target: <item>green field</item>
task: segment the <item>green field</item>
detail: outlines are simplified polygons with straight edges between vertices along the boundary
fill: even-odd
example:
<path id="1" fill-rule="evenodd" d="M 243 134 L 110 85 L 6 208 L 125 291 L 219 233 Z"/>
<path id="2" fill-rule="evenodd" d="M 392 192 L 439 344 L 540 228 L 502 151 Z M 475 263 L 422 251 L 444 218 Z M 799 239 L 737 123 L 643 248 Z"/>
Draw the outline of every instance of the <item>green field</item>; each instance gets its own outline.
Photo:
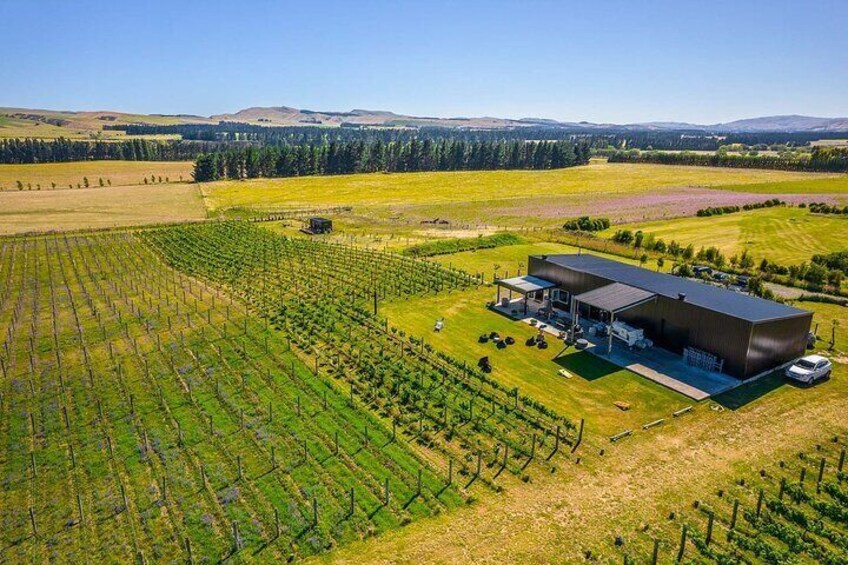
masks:
<path id="1" fill-rule="evenodd" d="M 509 388 L 515 387 L 534 398 L 545 399 L 545 404 L 561 413 L 579 415 L 586 419 L 586 424 L 593 433 L 608 436 L 659 418 L 690 403 L 685 397 L 584 352 L 576 352 L 573 348 L 561 355 L 562 344 L 556 342 L 547 350 L 524 346 L 525 340 L 539 332 L 529 326 L 512 320 L 485 308 L 486 302 L 494 300 L 496 291 L 492 286 L 436 298 L 423 298 L 387 306 L 381 312 L 392 324 L 415 336 L 421 336 L 435 348 L 473 365 L 483 356 L 489 356 L 493 366 L 493 377 Z M 491 343 L 478 343 L 478 336 L 492 332 L 515 338 L 517 344 L 500 351 Z M 613 405 L 615 401 L 627 401 L 633 407 L 626 412 Z M 433 332 L 434 322 L 440 318 L 446 320 L 442 332 Z M 557 372 L 564 368 L 575 376 L 568 379 Z"/>
<path id="2" fill-rule="evenodd" d="M 814 184 L 831 180 L 820 175 L 774 171 L 719 169 L 649 165 L 616 164 L 594 161 L 588 166 L 552 171 L 508 171 L 352 175 L 207 183 L 198 186 L 211 216 L 246 216 L 291 210 L 319 210 L 341 206 L 353 207 L 348 212 L 328 212 L 357 243 L 394 249 L 440 237 L 467 237 L 491 233 L 500 228 L 550 228 L 560 226 L 565 219 L 585 214 L 606 215 L 618 223 L 691 215 L 698 206 L 733 203 L 738 194 L 704 187 L 755 187 L 790 180 Z M 0 198 L 4 198 L 4 212 L 15 215 L 1 231 L 5 233 L 55 228 L 74 229 L 138 223 L 137 217 L 153 222 L 160 213 L 166 221 L 204 217 L 195 211 L 187 215 L 174 200 L 189 191 L 176 188 L 173 192 L 158 190 L 142 182 L 155 176 L 157 185 L 189 180 L 193 165 L 189 162 L 148 162 L 100 161 L 29 165 L 0 165 Z M 90 194 L 62 195 L 55 198 L 39 195 L 56 185 L 56 192 L 81 185 L 86 177 L 95 189 L 103 178 L 104 188 L 139 185 L 150 189 L 146 197 L 136 198 L 142 192 L 108 193 L 105 204 L 120 203 L 114 223 L 97 216 L 98 199 Z M 447 225 L 423 223 L 440 218 L 449 220 Z M 10 197 L 10 193 L 27 193 L 32 197 Z"/>
<path id="3" fill-rule="evenodd" d="M 593 161 L 590 165 L 559 170 L 539 171 L 502 171 L 349 175 L 239 181 L 222 181 L 202 185 L 208 205 L 213 212 L 232 210 L 274 211 L 310 207 L 352 206 L 359 210 L 366 209 L 382 216 L 436 217 L 449 218 L 456 223 L 486 223 L 498 225 L 517 218 L 539 217 L 538 208 L 544 208 L 549 223 L 574 215 L 573 205 L 591 206 L 597 201 L 609 206 L 623 199 L 632 199 L 630 206 L 639 206 L 638 197 L 688 187 L 739 186 L 742 191 L 745 186 L 789 180 L 804 181 L 821 179 L 822 175 L 776 171 L 647 165 L 615 164 Z"/>
<path id="4" fill-rule="evenodd" d="M 194 223 L 92 234 L 0 237 L 0 370 L 0 562 L 204 562 L 267 563 L 301 559 L 325 562 L 552 562 L 649 563 L 653 540 L 660 539 L 660 563 L 673 562 L 683 523 L 691 528 L 686 563 L 730 562 L 733 551 L 755 564 L 770 547 L 781 563 L 839 562 L 848 552 L 841 523 L 821 508 L 844 508 L 835 468 L 845 437 L 848 348 L 845 307 L 804 302 L 819 328 L 817 348 L 836 362 L 832 380 L 811 388 L 796 388 L 775 374 L 703 403 L 681 418 L 670 415 L 691 400 L 587 353 L 528 347 L 524 342 L 535 330 L 486 309 L 496 289 L 466 275 L 503 276 L 526 272 L 528 255 L 578 252 L 550 230 L 519 230 L 523 243 L 414 260 L 392 252 L 437 239 L 491 235 L 501 222 L 561 223 L 561 214 L 633 207 L 655 219 L 676 211 L 672 206 L 656 213 L 656 197 L 749 198 L 732 191 L 696 188 L 789 179 L 817 185 L 828 178 L 773 172 L 595 163 L 565 171 L 381 175 L 265 180 L 236 183 L 132 185 L 136 171 L 120 163 L 127 187 L 0 192 L 0 233 L 197 220 L 207 217 L 350 204 L 354 209 L 332 215 L 337 233 L 311 239 L 298 232 L 299 221 Z M 813 252 L 839 248 L 843 218 L 813 216 L 797 207 L 630 224 L 664 238 L 766 254 L 774 261 L 804 260 Z M 806 468 L 808 498 L 793 506 L 806 518 L 775 505 L 781 476 L 797 484 L 800 467 Z M 760 486 L 769 497 L 768 518 L 748 520 Z M 733 499 L 741 500 L 740 539 L 727 540 Z M 492 330 L 517 341 L 505 350 L 477 339 Z M 712 550 L 703 545 L 707 510 L 715 510 L 716 530 Z M 825 482 L 837 485 L 815 493 L 819 457 L 827 458 Z M 486 375 L 475 368 L 481 356 L 489 356 L 494 370 Z M 608 437 L 627 428 L 634 434 L 614 444 Z M 578 423 L 583 419 L 586 432 L 574 453 Z M 57 166 L 72 178 L 82 163 Z M 666 422 L 647 431 L 641 426 L 660 417 Z M 450 217 L 450 225 L 420 222 Z M 836 343 L 827 343 L 836 321 Z"/>
<path id="5" fill-rule="evenodd" d="M 723 184 L 715 187 L 722 190 L 750 192 L 761 194 L 836 194 L 843 195 L 848 194 L 848 175 L 838 175 L 827 178 L 819 178 L 813 177 L 805 179 L 789 180 L 778 180 L 763 182 L 758 182 L 743 186 L 736 184 Z"/>
<path id="6" fill-rule="evenodd" d="M 708 217 L 695 217 L 617 226 L 599 234 L 607 238 L 619 229 L 641 230 L 666 241 L 675 240 L 685 245 L 693 244 L 695 248 L 717 246 L 728 258 L 747 249 L 757 260 L 765 258 L 783 265 L 798 264 L 809 260 L 813 254 L 834 252 L 848 248 L 848 219 L 840 215 L 822 215 L 812 214 L 806 209 L 791 207 L 779 207 Z"/>

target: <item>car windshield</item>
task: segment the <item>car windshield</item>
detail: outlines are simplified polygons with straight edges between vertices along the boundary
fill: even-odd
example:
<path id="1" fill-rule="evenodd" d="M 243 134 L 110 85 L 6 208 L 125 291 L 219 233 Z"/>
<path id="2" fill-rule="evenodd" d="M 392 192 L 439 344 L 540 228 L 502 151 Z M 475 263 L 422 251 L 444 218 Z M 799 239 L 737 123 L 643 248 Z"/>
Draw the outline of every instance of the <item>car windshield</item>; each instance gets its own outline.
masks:
<path id="1" fill-rule="evenodd" d="M 806 369 L 814 369 L 816 364 L 808 360 L 802 359 L 795 364 L 799 367 Z"/>

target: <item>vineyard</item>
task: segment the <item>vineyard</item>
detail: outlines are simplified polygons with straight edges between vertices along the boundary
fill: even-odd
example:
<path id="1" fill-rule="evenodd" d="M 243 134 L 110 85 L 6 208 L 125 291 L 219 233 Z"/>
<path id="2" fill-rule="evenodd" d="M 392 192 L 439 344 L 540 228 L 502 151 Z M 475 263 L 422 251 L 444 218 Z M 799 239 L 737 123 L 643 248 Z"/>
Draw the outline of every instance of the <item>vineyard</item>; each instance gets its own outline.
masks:
<path id="1" fill-rule="evenodd" d="M 578 443 L 576 425 L 513 391 L 506 390 L 477 370 L 431 351 L 424 342 L 389 327 L 373 313 L 379 302 L 467 287 L 477 282 L 463 273 L 398 256 L 331 244 L 281 238 L 247 223 L 229 222 L 158 228 L 138 233 L 14 238 L 0 240 L 0 322 L 6 329 L 1 352 L 0 435 L 4 454 L 0 462 L 0 557 L 11 562 L 79 562 L 91 557 L 119 562 L 199 562 L 229 559 L 271 561 L 300 558 L 466 504 L 471 484 L 498 489 L 498 475 L 521 475 L 529 464 L 554 457 Z"/>
<path id="2" fill-rule="evenodd" d="M 679 517 L 673 513 L 668 517 L 678 529 L 679 539 L 639 540 L 651 548 L 638 562 L 667 562 L 731 564 L 764 563 L 784 564 L 811 563 L 838 565 L 848 563 L 848 476 L 845 465 L 846 453 L 844 437 L 835 436 L 826 443 L 816 445 L 814 450 L 798 453 L 790 459 L 778 461 L 773 467 L 760 469 L 758 476 L 741 478 L 724 489 L 717 490 L 709 500 L 694 501 L 691 510 Z M 625 551 L 625 562 L 633 562 Z"/>
<path id="3" fill-rule="evenodd" d="M 506 389 L 477 369 L 433 351 L 424 341 L 389 326 L 374 313 L 378 300 L 389 300 L 464 288 L 478 281 L 464 273 L 404 257 L 346 246 L 276 236 L 249 223 L 228 222 L 174 227 L 146 232 L 144 236 L 177 268 L 222 285 L 266 317 L 287 337 L 292 347 L 308 358 L 316 374 L 324 374 L 391 424 L 393 437 L 402 428 L 416 443 L 441 454 L 450 462 L 456 461 L 458 474 L 488 481 L 507 469 L 517 474 L 544 449 L 558 452 L 561 442 L 574 445 L 578 426 L 513 389 Z M 483 464 L 494 472 L 487 480 L 482 471 Z"/>

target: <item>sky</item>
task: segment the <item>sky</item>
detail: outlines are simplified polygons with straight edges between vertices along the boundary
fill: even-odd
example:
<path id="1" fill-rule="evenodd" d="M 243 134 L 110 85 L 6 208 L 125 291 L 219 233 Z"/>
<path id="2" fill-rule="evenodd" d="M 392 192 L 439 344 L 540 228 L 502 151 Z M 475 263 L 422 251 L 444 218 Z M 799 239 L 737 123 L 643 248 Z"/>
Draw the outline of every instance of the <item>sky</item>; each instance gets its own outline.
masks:
<path id="1" fill-rule="evenodd" d="M 848 0 L 723 0 L 439 1 L 131 0 L 0 0 L 0 106 L 53 109 L 213 115 L 255 106 L 290 106 L 315 110 L 376 109 L 421 116 L 543 117 L 567 121 L 626 123 L 649 121 L 684 121 L 708 124 L 764 115 L 797 114 L 830 117 L 848 117 Z"/>

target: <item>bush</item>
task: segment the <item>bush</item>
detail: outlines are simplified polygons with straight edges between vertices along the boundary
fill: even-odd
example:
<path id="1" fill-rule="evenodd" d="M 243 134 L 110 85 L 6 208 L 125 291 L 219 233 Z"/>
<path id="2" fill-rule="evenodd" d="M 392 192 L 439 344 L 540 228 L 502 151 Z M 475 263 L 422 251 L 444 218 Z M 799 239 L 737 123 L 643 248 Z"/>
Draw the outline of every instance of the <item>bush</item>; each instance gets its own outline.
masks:
<path id="1" fill-rule="evenodd" d="M 457 238 L 438 240 L 410 247 L 404 250 L 402 254 L 417 257 L 424 257 L 454 253 L 479 249 L 485 249 L 503 246 L 521 244 L 526 241 L 516 234 L 508 233 L 501 233 L 488 236 L 482 236 L 474 238 Z"/>
<path id="2" fill-rule="evenodd" d="M 563 226 L 564 229 L 570 231 L 585 231 L 590 232 L 601 231 L 610 228 L 610 220 L 607 218 L 592 218 L 588 216 L 583 216 L 579 218 L 567 221 Z"/>

